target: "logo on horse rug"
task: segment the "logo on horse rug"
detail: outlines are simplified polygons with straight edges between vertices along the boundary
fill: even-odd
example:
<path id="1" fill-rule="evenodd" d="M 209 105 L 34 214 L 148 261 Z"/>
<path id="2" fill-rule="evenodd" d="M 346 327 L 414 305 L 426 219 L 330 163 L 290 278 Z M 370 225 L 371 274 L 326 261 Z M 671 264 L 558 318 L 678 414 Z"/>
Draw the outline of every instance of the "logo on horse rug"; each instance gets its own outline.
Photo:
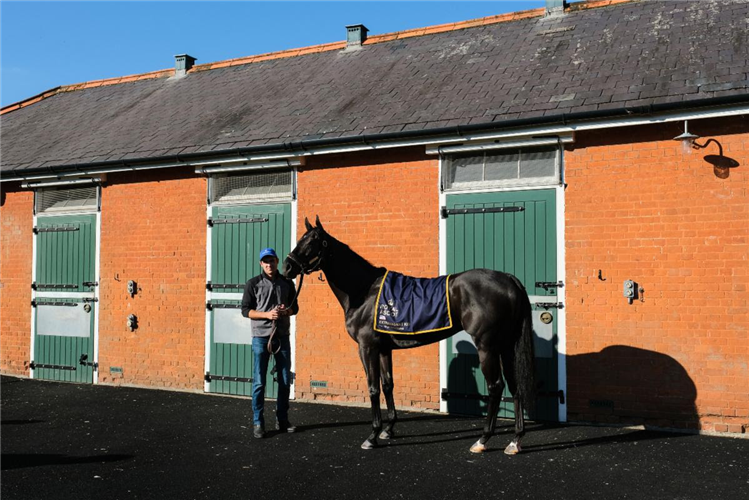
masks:
<path id="1" fill-rule="evenodd" d="M 419 334 L 433 332 L 452 328 L 452 319 L 450 314 L 448 288 L 450 275 L 431 279 L 410 277 L 398 273 L 387 271 L 382 280 L 375 307 L 374 330 L 382 333 L 395 334 Z"/>

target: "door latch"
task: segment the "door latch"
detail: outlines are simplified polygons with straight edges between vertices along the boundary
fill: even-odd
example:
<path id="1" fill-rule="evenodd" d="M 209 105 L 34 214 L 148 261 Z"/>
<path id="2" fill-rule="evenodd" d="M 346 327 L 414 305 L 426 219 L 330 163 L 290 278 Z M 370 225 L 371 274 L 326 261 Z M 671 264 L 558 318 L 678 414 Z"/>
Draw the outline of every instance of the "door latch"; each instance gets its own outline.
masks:
<path id="1" fill-rule="evenodd" d="M 541 288 L 547 289 L 550 288 L 557 288 L 564 287 L 564 283 L 561 281 L 557 281 L 559 282 L 536 282 L 535 285 L 536 287 Z"/>
<path id="2" fill-rule="evenodd" d="M 80 365 L 93 367 L 94 370 L 98 370 L 98 363 L 88 361 L 88 354 L 84 353 L 80 355 L 79 363 Z"/>

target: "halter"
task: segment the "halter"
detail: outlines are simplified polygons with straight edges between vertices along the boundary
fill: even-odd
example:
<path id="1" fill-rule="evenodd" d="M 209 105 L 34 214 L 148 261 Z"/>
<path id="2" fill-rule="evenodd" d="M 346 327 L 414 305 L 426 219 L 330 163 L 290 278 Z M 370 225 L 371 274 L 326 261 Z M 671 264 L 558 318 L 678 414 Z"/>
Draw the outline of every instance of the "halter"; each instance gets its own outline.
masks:
<path id="1" fill-rule="evenodd" d="M 325 248 L 327 248 L 328 244 L 327 240 L 322 240 L 322 247 L 318 255 L 311 259 L 306 266 L 290 253 L 287 255 L 287 259 L 291 260 L 292 262 L 300 268 L 302 274 L 310 274 L 317 271 L 321 269 L 323 263 L 326 256 Z"/>

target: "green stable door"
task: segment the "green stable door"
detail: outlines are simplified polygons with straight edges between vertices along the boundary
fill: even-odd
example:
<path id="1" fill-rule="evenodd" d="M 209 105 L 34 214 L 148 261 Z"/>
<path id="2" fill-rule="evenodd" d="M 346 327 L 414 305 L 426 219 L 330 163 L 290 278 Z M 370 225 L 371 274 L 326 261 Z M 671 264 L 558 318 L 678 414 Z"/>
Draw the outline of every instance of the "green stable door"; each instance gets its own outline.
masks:
<path id="1" fill-rule="evenodd" d="M 85 383 L 93 383 L 95 295 L 96 215 L 69 215 L 65 216 L 39 216 L 34 230 L 36 243 L 35 281 L 32 286 L 36 292 L 33 305 L 34 325 L 34 351 L 32 365 L 34 378 Z"/>
<path id="2" fill-rule="evenodd" d="M 536 383 L 540 386 L 535 411 L 528 415 L 535 420 L 558 421 L 557 328 L 557 266 L 556 191 L 552 189 L 523 191 L 454 195 L 447 196 L 447 273 L 451 274 L 477 268 L 488 268 L 513 274 L 524 284 L 532 302 L 536 363 Z M 447 410 L 452 413 L 481 415 L 486 413 L 487 399 L 473 395 L 487 396 L 487 385 L 479 366 L 478 356 L 469 334 L 462 332 L 447 340 Z M 505 418 L 515 418 L 512 401 L 504 401 L 500 407 L 499 416 Z M 507 211 L 491 211 L 502 207 L 514 207 Z M 503 397 L 510 398 L 510 392 L 506 389 Z M 456 213 L 449 209 L 467 209 Z"/>
<path id="3" fill-rule="evenodd" d="M 241 316 L 241 300 L 244 286 L 247 281 L 261 272 L 258 256 L 261 249 L 271 247 L 275 249 L 281 261 L 278 267 L 282 267 L 283 259 L 291 250 L 291 206 L 287 204 L 232 206 L 214 206 L 209 220 L 211 244 L 211 280 L 207 287 L 210 292 L 209 308 L 210 322 L 210 335 L 209 372 L 206 377 L 209 382 L 209 392 L 251 396 L 252 392 L 253 361 L 250 319 Z M 276 398 L 277 387 L 269 373 L 266 386 L 266 397 Z M 269 372 L 274 365 L 272 358 L 269 364 Z"/>

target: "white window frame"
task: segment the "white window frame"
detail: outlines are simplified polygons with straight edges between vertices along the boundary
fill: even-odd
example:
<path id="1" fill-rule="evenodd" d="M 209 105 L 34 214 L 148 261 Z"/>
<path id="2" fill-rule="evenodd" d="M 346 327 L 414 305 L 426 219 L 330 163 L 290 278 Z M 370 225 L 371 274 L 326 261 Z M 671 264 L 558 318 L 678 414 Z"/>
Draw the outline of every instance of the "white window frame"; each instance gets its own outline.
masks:
<path id="1" fill-rule="evenodd" d="M 551 186 L 560 185 L 562 181 L 561 170 L 561 147 L 557 146 L 555 151 L 554 166 L 554 174 L 551 176 L 508 179 L 484 181 L 458 182 L 448 185 L 448 176 L 452 169 L 452 161 L 458 154 L 444 155 L 443 160 L 445 166 L 442 170 L 441 191 L 451 193 L 493 190 L 512 188 L 533 187 Z M 503 153 L 511 151 L 518 156 L 517 162 L 518 174 L 521 166 L 522 154 L 533 148 L 502 148 Z M 486 165 L 485 157 L 495 152 L 490 150 L 475 150 L 476 156 L 482 155 L 484 159 L 482 166 L 485 172 Z M 460 156 L 464 156 L 463 151 Z"/>
<path id="2" fill-rule="evenodd" d="M 272 170 L 261 169 L 255 170 L 247 170 L 239 172 L 231 172 L 208 175 L 207 190 L 208 206 L 234 206 L 258 204 L 268 204 L 290 202 L 296 199 L 296 168 L 280 168 Z M 214 184 L 217 179 L 235 176 L 261 175 L 288 171 L 291 179 L 289 192 L 275 196 L 259 196 L 255 197 L 251 196 L 238 200 L 213 200 L 213 194 Z"/>

